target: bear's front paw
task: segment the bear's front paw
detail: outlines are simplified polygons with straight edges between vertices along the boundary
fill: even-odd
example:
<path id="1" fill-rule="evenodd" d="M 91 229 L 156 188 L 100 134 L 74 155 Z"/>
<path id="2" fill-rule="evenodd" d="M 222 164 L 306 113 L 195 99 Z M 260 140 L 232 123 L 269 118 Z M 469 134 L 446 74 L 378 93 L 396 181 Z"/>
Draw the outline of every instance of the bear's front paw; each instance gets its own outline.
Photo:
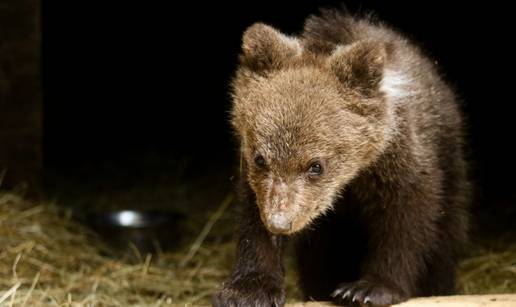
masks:
<path id="1" fill-rule="evenodd" d="M 212 304 L 215 307 L 238 307 L 242 306 L 257 307 L 282 307 L 285 303 L 285 292 L 280 281 L 274 278 L 260 274 L 250 274 L 236 278 L 228 282 L 224 283 L 223 288 L 213 295 Z"/>
<path id="2" fill-rule="evenodd" d="M 409 298 L 405 295 L 404 295 L 402 291 L 393 288 L 380 283 L 371 282 L 366 280 L 361 280 L 351 283 L 345 283 L 339 284 L 336 290 L 331 294 L 337 304 L 354 304 L 379 307 L 382 306 L 388 306 L 402 302 Z"/>

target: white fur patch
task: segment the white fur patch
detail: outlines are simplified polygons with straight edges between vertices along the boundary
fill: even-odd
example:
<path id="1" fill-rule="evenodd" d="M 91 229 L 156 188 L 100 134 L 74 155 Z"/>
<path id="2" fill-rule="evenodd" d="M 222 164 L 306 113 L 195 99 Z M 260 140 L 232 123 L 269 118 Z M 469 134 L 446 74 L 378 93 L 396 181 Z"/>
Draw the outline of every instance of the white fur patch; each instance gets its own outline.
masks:
<path id="1" fill-rule="evenodd" d="M 396 118 L 396 105 L 406 99 L 418 94 L 417 85 L 406 73 L 400 71 L 389 69 L 384 69 L 383 78 L 380 84 L 380 91 L 384 93 L 388 102 L 389 102 L 387 112 L 386 129 L 388 130 L 386 144 L 398 134 L 398 121 Z"/>
<path id="2" fill-rule="evenodd" d="M 414 89 L 412 88 L 413 84 L 411 78 L 402 72 L 389 69 L 385 69 L 383 73 L 383 78 L 380 84 L 380 89 L 387 97 L 392 99 L 403 98 L 414 95 L 415 93 Z"/>

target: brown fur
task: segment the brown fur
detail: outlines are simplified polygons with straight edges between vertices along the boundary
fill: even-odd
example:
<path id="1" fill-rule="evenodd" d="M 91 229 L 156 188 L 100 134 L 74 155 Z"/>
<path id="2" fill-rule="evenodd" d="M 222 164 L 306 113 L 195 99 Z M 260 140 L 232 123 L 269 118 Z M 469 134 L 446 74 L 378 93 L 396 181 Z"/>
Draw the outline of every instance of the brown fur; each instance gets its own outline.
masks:
<path id="1" fill-rule="evenodd" d="M 455 96 L 421 52 L 398 33 L 369 19 L 359 19 L 334 11 L 326 11 L 321 15 L 308 18 L 302 36 L 295 38 L 286 36 L 266 25 L 254 24 L 244 34 L 240 67 L 234 80 L 232 123 L 240 140 L 243 165 L 241 193 L 245 205 L 235 269 L 231 278 L 214 297 L 214 306 L 282 306 L 285 300 L 282 285 L 281 245 L 286 235 L 297 234 L 302 289 L 308 297 L 327 300 L 332 292 L 337 304 L 352 300 L 377 306 L 393 304 L 414 296 L 447 294 L 453 291 L 455 265 L 459 248 L 466 238 L 467 219 L 466 208 L 470 196 L 463 153 L 463 127 Z M 315 163 L 322 167 L 322 174 L 313 173 Z"/>

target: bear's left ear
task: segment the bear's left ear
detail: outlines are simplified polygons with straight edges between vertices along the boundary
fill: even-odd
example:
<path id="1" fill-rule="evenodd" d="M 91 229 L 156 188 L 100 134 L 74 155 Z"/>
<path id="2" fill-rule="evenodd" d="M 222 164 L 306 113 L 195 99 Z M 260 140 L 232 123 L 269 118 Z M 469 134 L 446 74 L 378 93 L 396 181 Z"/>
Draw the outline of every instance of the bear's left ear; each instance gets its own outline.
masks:
<path id="1" fill-rule="evenodd" d="M 242 46 L 243 53 L 240 58 L 242 64 L 254 71 L 260 71 L 280 68 L 286 61 L 302 52 L 302 48 L 298 40 L 287 36 L 267 25 L 260 23 L 256 23 L 248 28 L 243 35 Z"/>
<path id="2" fill-rule="evenodd" d="M 367 41 L 360 41 L 350 45 L 337 47 L 333 54 L 329 57 L 328 62 L 331 70 L 346 87 L 353 89 L 366 96 L 373 96 L 379 92 L 380 83 L 382 80 L 384 68 L 388 53 L 387 46 L 382 43 Z"/>

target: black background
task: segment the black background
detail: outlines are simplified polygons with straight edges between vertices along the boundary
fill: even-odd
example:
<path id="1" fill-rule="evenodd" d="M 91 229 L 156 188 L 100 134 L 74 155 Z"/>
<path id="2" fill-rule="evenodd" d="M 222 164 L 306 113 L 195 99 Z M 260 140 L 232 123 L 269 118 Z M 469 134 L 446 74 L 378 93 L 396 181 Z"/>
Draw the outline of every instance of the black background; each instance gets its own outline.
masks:
<path id="1" fill-rule="evenodd" d="M 299 32 L 307 15 L 317 12 L 318 7 L 338 7 L 341 1 L 242 1 L 233 3 L 214 1 L 196 2 L 154 1 L 76 1 L 43 1 L 43 70 L 45 135 L 44 140 L 45 166 L 51 169 L 70 169 L 83 163 L 114 161 L 125 155 L 137 156 L 148 151 L 174 156 L 187 156 L 200 165 L 226 169 L 235 163 L 235 146 L 226 115 L 230 106 L 228 84 L 236 65 L 241 36 L 245 28 L 257 21 L 267 22 L 289 34 Z M 504 7 L 492 2 L 465 3 L 426 1 L 345 1 L 351 11 L 370 11 L 400 30 L 424 48 L 429 56 L 437 61 L 446 79 L 456 88 L 468 119 L 474 176 L 479 197 L 485 205 L 499 199 L 514 199 L 515 151 L 513 147 L 514 117 L 512 112 L 514 80 L 513 15 L 508 4 Z"/>

